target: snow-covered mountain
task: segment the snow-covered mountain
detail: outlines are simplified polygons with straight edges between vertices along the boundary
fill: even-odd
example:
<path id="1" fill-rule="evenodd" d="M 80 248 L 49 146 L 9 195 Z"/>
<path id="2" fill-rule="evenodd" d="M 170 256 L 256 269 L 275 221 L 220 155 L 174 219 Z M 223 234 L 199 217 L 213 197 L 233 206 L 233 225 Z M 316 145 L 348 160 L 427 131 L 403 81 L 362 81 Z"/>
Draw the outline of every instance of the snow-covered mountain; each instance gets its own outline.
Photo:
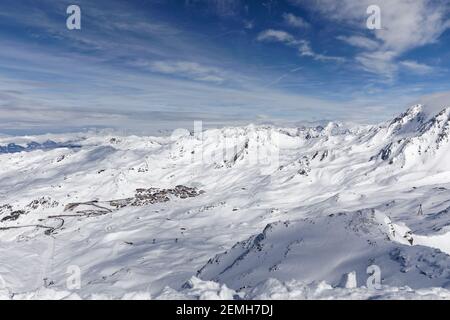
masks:
<path id="1" fill-rule="evenodd" d="M 20 137 L 0 136 L 0 298 L 7 298 L 187 298 L 419 298 L 449 298 L 450 280 L 450 108 L 443 107 L 437 112 L 417 104 L 393 120 L 376 126 L 347 126 L 337 123 L 314 127 L 280 128 L 269 126 L 253 126 L 208 130 L 201 132 L 178 131 L 171 136 L 159 137 L 126 136 L 102 132 Z M 381 288 L 366 289 L 367 268 L 374 266 L 381 270 Z M 72 288 L 68 283 L 74 276 L 79 271 L 80 287 Z"/>

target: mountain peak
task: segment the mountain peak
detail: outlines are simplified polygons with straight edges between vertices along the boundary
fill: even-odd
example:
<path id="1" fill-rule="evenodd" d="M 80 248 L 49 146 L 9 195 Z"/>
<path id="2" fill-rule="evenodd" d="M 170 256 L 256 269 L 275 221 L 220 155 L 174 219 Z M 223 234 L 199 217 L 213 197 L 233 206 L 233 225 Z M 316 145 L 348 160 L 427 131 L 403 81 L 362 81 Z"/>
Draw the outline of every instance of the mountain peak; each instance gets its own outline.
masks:
<path id="1" fill-rule="evenodd" d="M 422 124 L 424 123 L 425 117 L 423 111 L 424 107 L 420 103 L 411 107 L 406 111 L 394 119 L 390 122 L 388 128 L 390 132 L 394 134 L 407 132 L 414 131 Z"/>

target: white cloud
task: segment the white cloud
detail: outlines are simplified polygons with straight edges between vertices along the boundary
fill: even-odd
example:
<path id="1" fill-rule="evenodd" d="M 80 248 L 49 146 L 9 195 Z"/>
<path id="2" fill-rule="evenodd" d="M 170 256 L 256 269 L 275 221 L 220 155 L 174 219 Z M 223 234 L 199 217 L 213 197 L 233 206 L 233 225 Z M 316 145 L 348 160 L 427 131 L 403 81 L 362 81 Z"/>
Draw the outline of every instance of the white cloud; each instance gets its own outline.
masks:
<path id="1" fill-rule="evenodd" d="M 155 61 L 153 62 L 139 61 L 133 65 L 138 66 L 142 66 L 147 68 L 153 72 L 169 75 L 172 75 L 184 78 L 187 78 L 198 81 L 220 83 L 225 81 L 224 72 L 217 68 L 213 67 L 205 66 L 195 62 L 185 61 Z"/>
<path id="2" fill-rule="evenodd" d="M 269 29 L 260 33 L 257 38 L 258 41 L 267 42 L 279 42 L 291 47 L 296 48 L 301 56 L 310 57 L 316 60 L 321 61 L 344 61 L 345 59 L 341 57 L 330 56 L 314 52 L 310 45 L 309 41 L 295 38 L 294 36 L 287 32 L 280 30 Z"/>
<path id="3" fill-rule="evenodd" d="M 257 38 L 258 41 L 269 41 L 282 42 L 291 45 L 297 45 L 298 41 L 290 34 L 284 31 L 269 29 L 260 33 Z"/>
<path id="4" fill-rule="evenodd" d="M 243 6 L 241 0 L 185 0 L 185 5 L 189 7 L 194 6 L 199 3 L 202 4 L 206 4 L 209 10 L 222 17 L 230 17 L 238 15 L 241 11 Z"/>
<path id="5" fill-rule="evenodd" d="M 305 41 L 301 43 L 300 42 L 299 51 L 302 56 L 307 56 L 314 57 L 315 55 L 315 54 L 312 49 L 309 43 Z"/>
<path id="6" fill-rule="evenodd" d="M 306 21 L 301 17 L 295 15 L 291 13 L 284 13 L 283 16 L 283 18 L 286 24 L 287 24 L 290 26 L 298 28 L 307 28 L 310 26 L 308 22 Z"/>
<path id="7" fill-rule="evenodd" d="M 405 68 L 412 72 L 420 74 L 427 74 L 433 72 L 435 69 L 431 66 L 425 64 L 419 63 L 416 61 L 409 60 L 405 60 L 400 62 L 400 65 Z"/>
<path id="8" fill-rule="evenodd" d="M 387 80 L 392 81 L 398 69 L 397 65 L 392 62 L 396 55 L 395 52 L 389 51 L 369 51 L 358 54 L 355 59 L 360 65 L 363 70 L 374 73 L 384 76 Z"/>
<path id="9" fill-rule="evenodd" d="M 337 39 L 345 42 L 353 46 L 364 49 L 373 50 L 379 47 L 379 42 L 363 36 L 338 36 Z"/>
<path id="10" fill-rule="evenodd" d="M 394 77 L 399 65 L 398 61 L 404 53 L 419 47 L 437 42 L 442 33 L 450 27 L 450 22 L 448 18 L 450 2 L 446 1 L 434 0 L 377 0 L 376 4 L 381 8 L 381 30 L 374 30 L 372 36 L 362 37 L 341 37 L 340 39 L 354 46 L 364 50 L 356 57 L 356 61 L 360 62 L 362 67 L 367 71 L 384 75 L 390 78 Z M 366 31 L 367 7 L 374 4 L 374 0 L 343 0 L 339 1 L 331 0 L 290 0 L 294 3 L 322 13 L 325 17 L 351 26 Z M 376 59 L 370 61 L 371 57 Z"/>

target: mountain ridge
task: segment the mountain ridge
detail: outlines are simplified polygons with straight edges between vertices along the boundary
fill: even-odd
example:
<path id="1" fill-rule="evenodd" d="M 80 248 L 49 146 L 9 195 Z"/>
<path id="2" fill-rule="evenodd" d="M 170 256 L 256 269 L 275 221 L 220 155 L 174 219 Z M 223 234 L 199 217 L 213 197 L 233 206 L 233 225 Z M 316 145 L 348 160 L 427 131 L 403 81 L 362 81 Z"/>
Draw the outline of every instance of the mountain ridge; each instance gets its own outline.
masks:
<path id="1" fill-rule="evenodd" d="M 261 283 L 270 278 L 283 283 L 307 283 L 324 281 L 337 288 L 342 277 L 356 270 L 358 287 L 364 286 L 365 270 L 370 264 L 377 264 L 382 270 L 384 285 L 395 287 L 407 286 L 419 290 L 432 287 L 448 288 L 450 217 L 450 169 L 446 160 L 450 151 L 448 138 L 450 109 L 446 108 L 429 118 L 423 106 L 416 105 L 392 120 L 376 126 L 347 126 L 337 123 L 309 128 L 279 128 L 272 126 L 231 127 L 156 137 L 123 136 L 110 133 L 79 133 L 54 136 L 50 139 L 61 145 L 71 144 L 79 146 L 0 154 L 0 273 L 12 293 L 24 293 L 42 289 L 65 291 L 67 266 L 76 265 L 82 270 L 83 285 L 77 293 L 84 298 L 97 293 L 120 298 L 128 292 L 147 292 L 153 296 L 162 295 L 168 287 L 183 291 L 183 284 L 196 275 L 203 281 L 215 280 L 233 290 L 261 290 Z M 49 137 L 0 137 L 0 145 L 11 143 L 22 145 L 35 141 L 41 143 Z M 126 205 L 149 196 L 140 206 Z M 240 251 L 242 243 L 248 244 L 249 251 Z M 242 259 L 229 259 L 230 255 L 238 257 L 245 253 Z M 176 196 L 166 196 L 169 189 Z"/>

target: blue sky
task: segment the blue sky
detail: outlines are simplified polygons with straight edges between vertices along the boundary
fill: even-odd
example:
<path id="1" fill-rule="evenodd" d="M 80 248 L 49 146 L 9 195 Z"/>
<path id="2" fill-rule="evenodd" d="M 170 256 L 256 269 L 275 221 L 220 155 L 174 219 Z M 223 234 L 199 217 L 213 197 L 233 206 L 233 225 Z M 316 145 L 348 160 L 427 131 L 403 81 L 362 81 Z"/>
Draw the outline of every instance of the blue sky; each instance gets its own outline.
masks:
<path id="1" fill-rule="evenodd" d="M 387 119 L 425 96 L 450 91 L 449 73 L 450 63 L 450 1 L 438 0 L 341 0 L 264 0 L 260 1 L 228 0 L 52 0 L 3 0 L 0 6 L 0 133 L 68 131 L 86 127 L 111 127 L 144 131 L 149 128 L 192 127 L 192 120 L 202 120 L 208 125 L 259 123 L 290 123 L 328 119 L 362 122 L 375 122 Z M 66 29 L 66 8 L 72 4 L 80 5 L 82 13 L 82 30 Z M 367 6 L 377 4 L 381 8 L 382 30 L 370 30 L 366 28 Z"/>

